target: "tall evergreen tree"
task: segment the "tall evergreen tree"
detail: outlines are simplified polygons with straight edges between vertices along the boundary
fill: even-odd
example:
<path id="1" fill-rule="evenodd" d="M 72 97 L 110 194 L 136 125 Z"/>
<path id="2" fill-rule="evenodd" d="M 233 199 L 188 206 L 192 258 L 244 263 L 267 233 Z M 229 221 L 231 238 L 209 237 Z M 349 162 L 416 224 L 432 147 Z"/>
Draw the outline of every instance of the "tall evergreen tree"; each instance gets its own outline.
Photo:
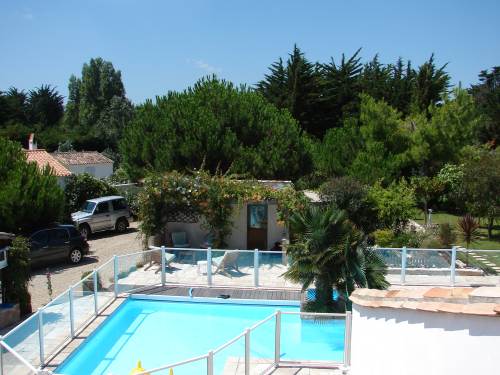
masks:
<path id="1" fill-rule="evenodd" d="M 360 78 L 362 71 L 361 57 L 359 57 L 360 50 L 359 48 L 348 60 L 343 53 L 340 64 L 336 64 L 333 58 L 330 63 L 321 65 L 321 77 L 319 115 L 317 120 L 318 126 L 324 134 L 329 128 L 341 126 L 342 119 L 358 112 L 359 108 Z"/>
<path id="2" fill-rule="evenodd" d="M 500 66 L 496 66 L 491 69 L 491 72 L 487 70 L 481 71 L 479 75 L 479 83 L 471 87 L 470 92 L 473 96 L 481 112 L 485 117 L 483 120 L 482 126 L 478 130 L 478 137 L 481 143 L 489 142 L 492 146 L 496 147 L 500 141 Z"/>
<path id="3" fill-rule="evenodd" d="M 117 135 L 119 136 L 130 119 L 130 114 L 133 105 L 126 99 L 124 86 L 121 77 L 121 72 L 113 67 L 112 63 L 96 57 L 83 65 L 81 79 L 71 75 L 68 87 L 69 93 L 64 125 L 74 133 L 74 144 L 76 148 L 94 149 L 101 151 L 107 148 L 117 150 Z M 122 119 L 115 121 L 110 121 L 110 116 Z M 124 113 L 116 115 L 122 109 Z M 122 104 L 117 105 L 118 101 Z"/>
<path id="4" fill-rule="evenodd" d="M 293 50 L 284 66 L 281 59 L 271 65 L 269 74 L 265 76 L 265 79 L 257 84 L 257 90 L 272 103 L 279 108 L 284 108 L 288 109 L 294 118 L 298 121 L 302 128 L 310 134 L 317 136 L 321 136 L 323 132 L 317 128 L 314 120 L 315 116 L 315 108 L 317 104 L 319 95 L 318 84 L 319 73 L 317 65 L 313 64 L 307 59 L 302 51 L 295 45 Z"/>
<path id="5" fill-rule="evenodd" d="M 64 111 L 63 102 L 63 96 L 58 93 L 55 88 L 48 85 L 41 85 L 40 87 L 30 90 L 27 101 L 29 121 L 33 124 L 38 124 L 43 128 L 52 127 L 58 124 L 61 119 L 62 119 Z"/>
<path id="6" fill-rule="evenodd" d="M 414 90 L 416 73 L 412 67 L 410 61 L 407 61 L 406 66 L 403 62 L 402 58 L 399 58 L 395 65 L 389 64 L 390 76 L 389 89 L 387 101 L 389 104 L 405 115 L 410 114 L 412 99 L 412 95 Z"/>
<path id="7" fill-rule="evenodd" d="M 429 106 L 439 103 L 448 90 L 449 86 L 450 77 L 445 71 L 447 64 L 444 64 L 441 68 L 437 68 L 434 59 L 434 54 L 432 54 L 428 61 L 421 65 L 416 73 L 415 82 L 415 87 L 413 97 L 413 104 L 416 112 L 417 111 L 429 113 Z"/>
<path id="8" fill-rule="evenodd" d="M 390 85 L 390 68 L 379 61 L 378 55 L 375 55 L 372 60 L 364 65 L 362 76 L 362 92 L 377 100 L 384 100 L 389 103 Z"/>

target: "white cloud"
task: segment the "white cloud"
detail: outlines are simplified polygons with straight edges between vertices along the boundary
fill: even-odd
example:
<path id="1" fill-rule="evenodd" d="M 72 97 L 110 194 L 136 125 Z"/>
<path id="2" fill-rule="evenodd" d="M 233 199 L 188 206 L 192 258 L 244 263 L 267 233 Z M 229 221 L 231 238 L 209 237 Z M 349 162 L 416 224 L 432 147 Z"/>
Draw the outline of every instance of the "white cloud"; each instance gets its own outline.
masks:
<path id="1" fill-rule="evenodd" d="M 222 72 L 222 69 L 212 65 L 202 60 L 198 60 L 188 59 L 186 61 L 187 63 L 195 66 L 209 73 L 218 73 Z"/>

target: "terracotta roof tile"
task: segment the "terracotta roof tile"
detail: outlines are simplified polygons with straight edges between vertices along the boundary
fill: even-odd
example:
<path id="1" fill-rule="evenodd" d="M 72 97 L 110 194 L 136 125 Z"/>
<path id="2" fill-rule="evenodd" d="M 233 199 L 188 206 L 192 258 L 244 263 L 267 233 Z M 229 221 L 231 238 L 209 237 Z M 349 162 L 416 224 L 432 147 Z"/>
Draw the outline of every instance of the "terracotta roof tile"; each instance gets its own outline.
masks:
<path id="1" fill-rule="evenodd" d="M 419 300 L 423 298 L 423 296 L 427 290 L 425 289 L 403 289 L 402 291 L 401 289 L 397 295 L 398 300 L 399 299 L 401 298 L 407 300 Z"/>
<path id="2" fill-rule="evenodd" d="M 436 287 L 438 288 L 432 288 L 423 294 L 423 297 L 428 298 L 443 298 L 447 297 L 451 295 L 451 291 L 450 289 L 442 288 Z"/>
<path id="3" fill-rule="evenodd" d="M 421 289 L 381 290 L 359 289 L 354 291 L 350 298 L 353 303 L 359 305 L 367 307 L 401 308 L 406 309 L 428 311 L 428 312 L 482 315 L 500 317 L 500 304 L 497 296 L 500 292 L 500 288 L 490 287 L 470 288 L 472 287 L 456 288 L 450 288 L 430 287 Z"/>
<path id="4" fill-rule="evenodd" d="M 470 314 L 478 315 L 482 315 L 497 316 L 498 314 L 494 311 L 495 307 L 495 303 L 471 303 L 473 304 L 464 305 L 463 309 L 463 313 Z"/>
<path id="5" fill-rule="evenodd" d="M 53 169 L 53 174 L 59 177 L 70 176 L 71 172 L 63 165 L 44 149 L 36 149 L 34 150 L 24 150 L 26 154 L 28 162 L 35 162 L 38 166 L 41 169 L 48 165 Z"/>
<path id="6" fill-rule="evenodd" d="M 102 154 L 96 151 L 71 151 L 67 152 L 56 152 L 52 155 L 65 165 L 75 165 L 98 164 L 109 164 L 114 162 Z"/>
<path id="7" fill-rule="evenodd" d="M 438 307 L 438 311 L 443 312 L 455 313 L 459 313 L 463 312 L 464 304 L 453 303 L 449 303 L 445 302 L 444 303 L 440 303 Z"/>
<path id="8" fill-rule="evenodd" d="M 419 302 L 413 301 L 405 301 L 403 302 L 402 303 L 402 307 L 406 309 L 410 309 L 414 310 L 418 308 Z"/>
<path id="9" fill-rule="evenodd" d="M 438 302 L 418 302 L 417 306 L 416 307 L 417 310 L 421 310 L 426 311 L 435 312 L 439 311 L 439 307 L 440 303 Z"/>
<path id="10" fill-rule="evenodd" d="M 470 293 L 475 289 L 473 288 L 433 288 L 425 292 L 423 296 L 424 298 L 428 298 L 436 300 L 448 301 L 451 300 L 455 301 L 460 299 L 466 302 Z"/>

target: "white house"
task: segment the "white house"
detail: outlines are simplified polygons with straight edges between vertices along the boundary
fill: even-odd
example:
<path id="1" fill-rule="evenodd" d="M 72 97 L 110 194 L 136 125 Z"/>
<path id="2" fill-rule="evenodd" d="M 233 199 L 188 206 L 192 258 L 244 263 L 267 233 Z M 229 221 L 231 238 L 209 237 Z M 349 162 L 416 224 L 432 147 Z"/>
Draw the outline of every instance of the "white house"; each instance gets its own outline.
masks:
<path id="1" fill-rule="evenodd" d="M 374 375 L 437 375 L 450 374 L 459 375 L 482 374 L 498 374 L 500 370 L 499 364 L 500 342 L 500 287 L 460 288 L 421 288 L 381 291 L 383 290 L 358 289 L 350 296 L 353 303 L 352 316 L 351 366 L 351 374 Z"/>
<path id="2" fill-rule="evenodd" d="M 112 175 L 113 171 L 113 161 L 97 151 L 69 151 L 67 152 L 54 152 L 52 155 L 69 170 L 73 174 L 77 175 L 87 173 L 97 178 L 106 178 Z"/>
<path id="3" fill-rule="evenodd" d="M 268 250 L 272 248 L 276 242 L 280 242 L 284 240 L 288 240 L 288 232 L 283 222 L 278 221 L 277 202 L 273 200 L 247 203 L 240 205 L 234 204 L 232 223 L 233 224 L 231 233 L 226 240 L 228 249 L 251 249 Z M 197 248 L 206 246 L 207 238 L 208 233 L 203 224 L 200 218 L 180 214 L 168 221 L 168 232 L 186 232 L 188 241 L 191 247 Z M 292 185 L 290 181 L 262 180 L 258 182 L 277 189 Z"/>
<path id="4" fill-rule="evenodd" d="M 65 188 L 66 178 L 72 174 L 67 168 L 44 149 L 33 149 L 24 150 L 26 154 L 28 162 L 33 162 L 37 164 L 40 169 L 42 169 L 48 165 L 52 170 L 52 174 L 56 176 L 58 183 L 61 188 Z M 37 147 L 31 145 L 29 147 Z"/>

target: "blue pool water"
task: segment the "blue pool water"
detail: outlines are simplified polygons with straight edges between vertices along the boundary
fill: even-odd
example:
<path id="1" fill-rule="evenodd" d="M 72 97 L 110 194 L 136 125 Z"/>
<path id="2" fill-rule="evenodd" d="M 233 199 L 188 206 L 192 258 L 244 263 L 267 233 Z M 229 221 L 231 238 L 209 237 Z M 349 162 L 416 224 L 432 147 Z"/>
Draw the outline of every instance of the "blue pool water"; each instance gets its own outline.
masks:
<path id="1" fill-rule="evenodd" d="M 202 303 L 128 299 L 56 370 L 56 374 L 73 375 L 128 375 L 140 359 L 145 369 L 150 369 L 205 354 L 228 341 L 256 323 L 272 314 L 278 309 L 282 311 L 298 311 L 299 307 L 291 306 Z M 343 356 L 344 320 L 324 320 L 318 321 L 304 320 L 296 315 L 282 315 L 281 355 L 283 359 L 331 360 L 341 361 Z M 255 358 L 274 358 L 274 318 L 251 332 L 251 355 Z M 228 357 L 244 357 L 244 338 L 235 343 L 214 356 L 214 369 L 216 374 L 221 374 Z M 176 368 L 175 375 L 205 373 L 206 361 L 202 361 Z M 168 374 L 166 370 L 157 374 Z"/>

